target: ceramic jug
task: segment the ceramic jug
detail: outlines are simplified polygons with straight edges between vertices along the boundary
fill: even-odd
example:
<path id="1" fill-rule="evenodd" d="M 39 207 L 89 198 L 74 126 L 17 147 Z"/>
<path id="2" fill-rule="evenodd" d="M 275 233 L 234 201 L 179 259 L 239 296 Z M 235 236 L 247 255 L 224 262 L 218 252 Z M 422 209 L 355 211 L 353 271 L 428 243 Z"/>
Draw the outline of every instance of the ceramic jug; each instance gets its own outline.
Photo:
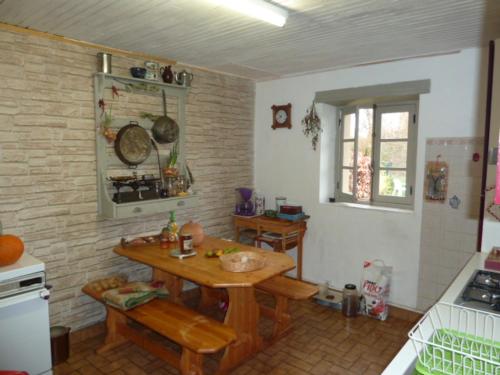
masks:
<path id="1" fill-rule="evenodd" d="M 162 77 L 162 80 L 166 83 L 172 83 L 173 81 L 174 75 L 171 68 L 171 65 L 163 67 L 160 69 L 160 73 Z"/>

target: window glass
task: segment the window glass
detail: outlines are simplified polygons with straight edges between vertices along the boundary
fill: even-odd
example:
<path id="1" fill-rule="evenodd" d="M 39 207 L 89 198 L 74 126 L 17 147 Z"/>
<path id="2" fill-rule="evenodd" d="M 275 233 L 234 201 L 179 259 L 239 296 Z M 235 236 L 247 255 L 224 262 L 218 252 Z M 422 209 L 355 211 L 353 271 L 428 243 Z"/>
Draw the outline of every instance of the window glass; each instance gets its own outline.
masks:
<path id="1" fill-rule="evenodd" d="M 351 169 L 345 169 L 345 167 L 342 171 L 342 193 L 352 195 L 353 193 L 353 170 Z"/>
<path id="2" fill-rule="evenodd" d="M 347 166 L 352 167 L 354 166 L 354 141 L 346 141 L 348 142 L 343 142 L 343 166 Z"/>
<path id="3" fill-rule="evenodd" d="M 393 112 L 391 113 L 383 113 L 381 117 L 381 139 L 408 139 L 408 132 L 409 112 Z"/>
<path id="4" fill-rule="evenodd" d="M 406 168 L 407 156 L 407 142 L 381 142 L 380 147 L 380 167 L 385 168 Z"/>
<path id="5" fill-rule="evenodd" d="M 406 197 L 406 171 L 382 170 L 379 173 L 379 194 L 384 196 L 401 197 Z"/>
<path id="6" fill-rule="evenodd" d="M 343 123 L 344 131 L 343 138 L 346 139 L 354 139 L 355 135 L 356 118 L 356 114 L 354 113 L 349 113 L 351 114 L 344 115 L 343 118 Z"/>
<path id="7" fill-rule="evenodd" d="M 358 148 L 357 159 L 356 192 L 356 198 L 361 201 L 369 201 L 371 197 L 372 170 L 371 165 L 372 165 L 373 139 L 373 108 L 360 108 L 359 111 Z"/>

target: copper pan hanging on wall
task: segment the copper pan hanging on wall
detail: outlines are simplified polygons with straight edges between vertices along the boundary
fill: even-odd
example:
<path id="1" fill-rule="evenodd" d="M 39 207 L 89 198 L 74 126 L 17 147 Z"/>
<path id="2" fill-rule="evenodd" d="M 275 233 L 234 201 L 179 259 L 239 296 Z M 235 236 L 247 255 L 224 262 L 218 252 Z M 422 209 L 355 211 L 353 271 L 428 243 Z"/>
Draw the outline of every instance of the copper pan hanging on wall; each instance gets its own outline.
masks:
<path id="1" fill-rule="evenodd" d="M 174 142 L 178 139 L 179 135 L 179 127 L 175 120 L 167 116 L 166 99 L 164 90 L 162 90 L 163 108 L 164 114 L 156 119 L 151 130 L 154 140 L 160 144 L 166 144 Z"/>
<path id="2" fill-rule="evenodd" d="M 150 155 L 152 148 L 151 139 L 147 131 L 143 128 L 135 121 L 130 121 L 129 124 L 121 128 L 117 134 L 114 144 L 115 153 L 121 161 L 131 167 L 135 167 L 145 161 Z"/>

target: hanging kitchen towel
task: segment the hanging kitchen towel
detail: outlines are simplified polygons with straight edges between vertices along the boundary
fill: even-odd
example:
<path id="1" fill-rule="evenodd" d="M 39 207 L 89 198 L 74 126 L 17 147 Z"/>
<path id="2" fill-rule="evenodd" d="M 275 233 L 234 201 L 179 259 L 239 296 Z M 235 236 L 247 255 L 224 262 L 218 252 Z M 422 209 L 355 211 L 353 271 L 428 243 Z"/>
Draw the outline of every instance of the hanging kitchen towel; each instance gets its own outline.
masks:
<path id="1" fill-rule="evenodd" d="M 361 286 L 361 313 L 375 318 L 381 320 L 387 319 L 389 307 L 388 304 L 390 289 L 390 284 L 392 272 L 392 267 L 388 266 L 381 260 L 375 260 L 373 261 L 365 261 L 364 263 L 363 276 Z"/>

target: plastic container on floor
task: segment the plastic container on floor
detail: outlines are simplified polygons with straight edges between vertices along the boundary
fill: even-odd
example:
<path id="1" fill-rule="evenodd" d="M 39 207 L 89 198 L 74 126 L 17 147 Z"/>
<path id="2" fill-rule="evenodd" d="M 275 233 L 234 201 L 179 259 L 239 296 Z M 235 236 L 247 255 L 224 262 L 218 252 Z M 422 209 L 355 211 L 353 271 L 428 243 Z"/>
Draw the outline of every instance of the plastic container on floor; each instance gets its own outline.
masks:
<path id="1" fill-rule="evenodd" d="M 50 328 L 51 345 L 52 361 L 53 366 L 57 365 L 65 361 L 69 358 L 69 338 L 70 328 L 61 326 L 54 326 Z"/>

